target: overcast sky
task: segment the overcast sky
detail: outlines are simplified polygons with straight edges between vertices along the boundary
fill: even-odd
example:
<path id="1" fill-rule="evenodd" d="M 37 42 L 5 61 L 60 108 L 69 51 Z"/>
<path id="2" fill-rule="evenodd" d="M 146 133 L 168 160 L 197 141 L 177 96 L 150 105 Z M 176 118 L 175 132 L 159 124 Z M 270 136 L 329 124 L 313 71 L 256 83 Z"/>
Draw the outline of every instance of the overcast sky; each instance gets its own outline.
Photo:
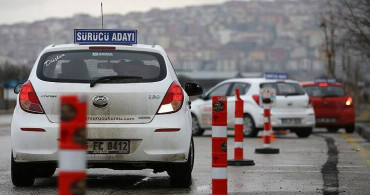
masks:
<path id="1" fill-rule="evenodd" d="M 51 17 L 70 17 L 78 13 L 84 13 L 96 16 L 100 16 L 100 2 L 103 2 L 103 10 L 105 14 L 115 13 L 124 14 L 134 11 L 147 11 L 153 8 L 165 9 L 179 7 L 192 6 L 210 4 L 218 4 L 229 0 L 0 0 L 0 24 L 11 24 L 21 22 L 32 22 L 38 20 L 42 20 Z"/>

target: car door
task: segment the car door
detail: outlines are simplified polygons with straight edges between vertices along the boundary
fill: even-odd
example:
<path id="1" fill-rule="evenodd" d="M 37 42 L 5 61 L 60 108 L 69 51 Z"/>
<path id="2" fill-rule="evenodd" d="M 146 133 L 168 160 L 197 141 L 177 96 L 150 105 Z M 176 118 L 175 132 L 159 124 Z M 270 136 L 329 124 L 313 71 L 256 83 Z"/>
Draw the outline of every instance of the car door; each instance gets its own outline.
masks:
<path id="1" fill-rule="evenodd" d="M 201 115 L 201 119 L 200 119 L 205 128 L 211 128 L 212 124 L 212 97 L 215 96 L 226 96 L 229 94 L 230 88 L 231 87 L 233 83 L 225 83 L 219 85 L 207 92 L 204 103 L 201 107 L 200 110 L 202 111 Z M 228 109 L 228 120 L 229 118 L 229 113 L 231 112 L 230 107 L 231 106 L 227 105 Z"/>

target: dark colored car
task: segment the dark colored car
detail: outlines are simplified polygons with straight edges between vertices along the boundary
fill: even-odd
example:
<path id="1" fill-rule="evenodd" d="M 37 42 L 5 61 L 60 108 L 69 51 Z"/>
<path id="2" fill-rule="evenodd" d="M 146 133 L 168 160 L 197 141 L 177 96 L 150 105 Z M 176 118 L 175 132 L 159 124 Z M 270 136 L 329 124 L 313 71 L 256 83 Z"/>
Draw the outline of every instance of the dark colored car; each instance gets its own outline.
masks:
<path id="1" fill-rule="evenodd" d="M 353 133 L 355 128 L 355 111 L 353 103 L 353 99 L 347 92 L 343 84 L 333 81 L 335 82 L 307 82 L 301 83 L 302 87 L 306 90 L 309 96 L 315 112 L 316 122 L 316 127 L 321 127 L 326 128 L 330 132 L 337 132 L 341 128 L 345 128 L 346 133 Z"/>

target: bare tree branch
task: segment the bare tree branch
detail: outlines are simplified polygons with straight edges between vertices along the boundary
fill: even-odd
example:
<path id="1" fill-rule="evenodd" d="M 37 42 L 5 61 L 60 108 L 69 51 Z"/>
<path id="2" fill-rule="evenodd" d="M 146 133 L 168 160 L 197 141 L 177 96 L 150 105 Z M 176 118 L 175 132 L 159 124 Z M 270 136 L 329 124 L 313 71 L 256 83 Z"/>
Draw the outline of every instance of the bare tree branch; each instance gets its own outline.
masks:
<path id="1" fill-rule="evenodd" d="M 345 0 L 341 0 L 342 4 L 342 9 L 339 10 L 340 19 L 343 19 L 340 26 L 348 31 L 349 34 L 353 36 L 353 38 L 350 38 L 352 45 L 350 45 L 354 48 L 360 49 L 364 54 L 370 57 L 370 1 L 366 0 L 359 0 L 353 1 Z"/>

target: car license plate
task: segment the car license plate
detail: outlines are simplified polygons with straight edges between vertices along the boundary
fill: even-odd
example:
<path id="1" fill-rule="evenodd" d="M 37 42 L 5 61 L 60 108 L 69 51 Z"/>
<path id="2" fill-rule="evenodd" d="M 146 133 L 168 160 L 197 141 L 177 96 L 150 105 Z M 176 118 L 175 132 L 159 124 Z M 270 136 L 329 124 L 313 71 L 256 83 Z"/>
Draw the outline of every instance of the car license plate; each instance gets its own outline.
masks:
<path id="1" fill-rule="evenodd" d="M 130 148 L 129 141 L 125 140 L 88 140 L 88 146 L 87 153 L 90 154 L 127 154 L 130 152 L 129 149 Z"/>
<path id="2" fill-rule="evenodd" d="M 283 118 L 285 119 L 280 119 L 282 120 L 282 124 L 289 125 L 294 125 L 301 124 L 301 119 L 299 118 Z"/>
<path id="3" fill-rule="evenodd" d="M 316 118 L 316 122 L 319 123 L 336 123 L 336 118 Z"/>

